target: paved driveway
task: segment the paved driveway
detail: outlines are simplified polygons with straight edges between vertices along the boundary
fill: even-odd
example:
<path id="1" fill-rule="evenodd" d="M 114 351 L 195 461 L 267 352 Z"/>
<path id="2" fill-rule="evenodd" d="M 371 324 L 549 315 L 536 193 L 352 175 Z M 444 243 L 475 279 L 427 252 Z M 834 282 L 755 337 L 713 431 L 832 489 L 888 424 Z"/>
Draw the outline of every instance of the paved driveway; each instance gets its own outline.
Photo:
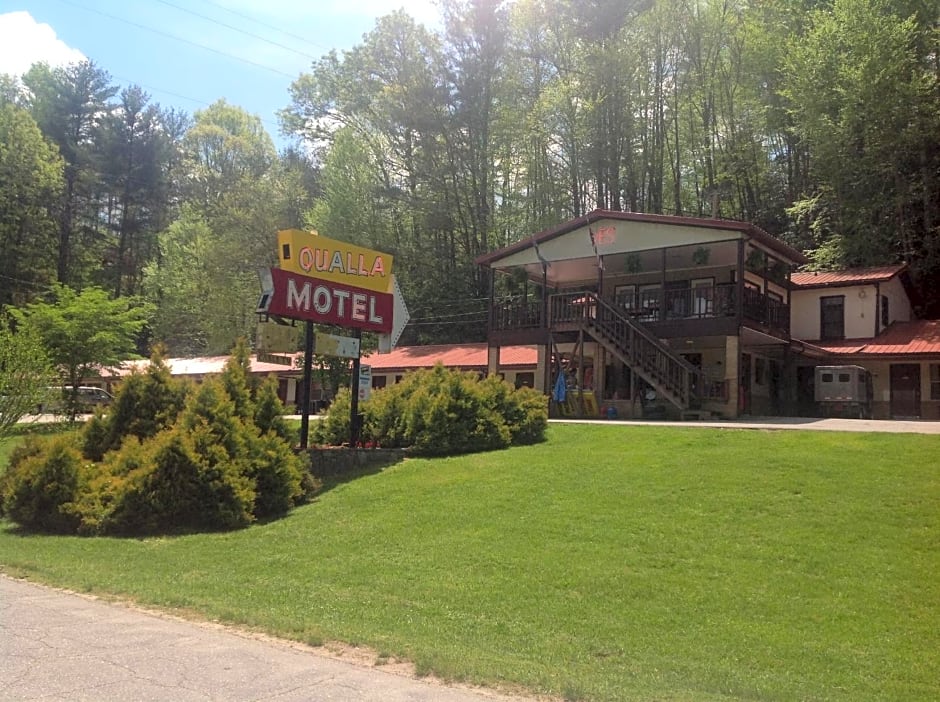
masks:
<path id="1" fill-rule="evenodd" d="M 761 430 L 803 430 L 905 433 L 940 434 L 940 421 L 913 420 L 909 421 L 787 417 L 748 417 L 736 420 L 692 421 L 680 422 L 672 421 L 620 420 L 611 421 L 595 419 L 586 420 L 572 419 L 553 419 L 552 422 L 571 423 L 604 423 L 628 425 L 646 425 L 680 427 L 707 427 Z"/>
<path id="2" fill-rule="evenodd" d="M 366 665 L 358 665 L 320 655 L 309 647 L 239 632 L 215 625 L 192 622 L 40 586 L 0 576 L 0 700 L 23 702 L 28 700 L 94 702 L 246 700 L 365 702 L 507 702 L 520 699 L 468 688 L 455 688 Z"/>

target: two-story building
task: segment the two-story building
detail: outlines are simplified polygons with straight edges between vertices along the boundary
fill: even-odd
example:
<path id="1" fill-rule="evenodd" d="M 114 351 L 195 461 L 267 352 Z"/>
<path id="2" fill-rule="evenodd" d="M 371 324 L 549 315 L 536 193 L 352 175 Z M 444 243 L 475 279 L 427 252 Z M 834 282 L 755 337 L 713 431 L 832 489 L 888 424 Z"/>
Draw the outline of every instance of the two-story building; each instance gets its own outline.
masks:
<path id="1" fill-rule="evenodd" d="M 796 377 L 798 408 L 804 414 L 813 414 L 813 365 L 860 365 L 872 373 L 873 397 L 872 415 L 876 418 L 907 418 L 940 419 L 940 320 L 918 320 L 913 318 L 911 302 L 914 294 L 908 268 L 905 264 L 829 272 L 799 272 L 791 274 L 792 330 L 794 348 L 800 351 Z"/>
<path id="2" fill-rule="evenodd" d="M 595 407 L 614 407 L 620 417 L 653 416 L 684 417 L 813 413 L 811 377 L 816 365 L 847 363 L 869 366 L 875 376 L 875 416 L 935 417 L 940 396 L 940 344 L 935 337 L 937 323 L 911 321 L 910 282 L 906 266 L 831 273 L 791 273 L 807 261 L 802 254 L 751 223 L 597 210 L 477 259 L 492 274 L 489 326 L 489 372 L 499 372 L 499 348 L 526 343 L 539 349 L 535 386 L 554 396 L 590 398 L 579 405 L 590 415 Z"/>
<path id="3" fill-rule="evenodd" d="M 767 414 L 782 412 L 789 398 L 783 379 L 790 352 L 790 271 L 807 261 L 802 254 L 750 223 L 598 210 L 478 259 L 478 263 L 492 271 L 492 298 L 488 337 L 491 350 L 491 373 L 498 370 L 496 350 L 503 345 L 534 344 L 540 348 L 536 387 L 555 392 L 560 384 L 577 395 L 588 391 L 600 405 L 617 407 L 618 416 L 629 417 L 657 410 L 670 417 L 709 414 L 732 417 L 744 412 Z"/>

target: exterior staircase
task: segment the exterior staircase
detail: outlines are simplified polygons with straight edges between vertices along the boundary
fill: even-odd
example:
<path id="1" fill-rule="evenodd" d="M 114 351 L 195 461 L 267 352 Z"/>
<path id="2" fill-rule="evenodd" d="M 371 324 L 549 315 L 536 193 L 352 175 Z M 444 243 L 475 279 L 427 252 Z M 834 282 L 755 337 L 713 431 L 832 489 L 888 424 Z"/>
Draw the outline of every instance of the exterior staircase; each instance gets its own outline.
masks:
<path id="1" fill-rule="evenodd" d="M 657 392 L 659 396 L 671 402 L 681 412 L 700 409 L 701 397 L 698 389 L 702 387 L 702 379 L 699 370 L 676 354 L 642 325 L 591 292 L 557 293 L 550 298 L 549 326 L 576 325 L 631 369 Z"/>

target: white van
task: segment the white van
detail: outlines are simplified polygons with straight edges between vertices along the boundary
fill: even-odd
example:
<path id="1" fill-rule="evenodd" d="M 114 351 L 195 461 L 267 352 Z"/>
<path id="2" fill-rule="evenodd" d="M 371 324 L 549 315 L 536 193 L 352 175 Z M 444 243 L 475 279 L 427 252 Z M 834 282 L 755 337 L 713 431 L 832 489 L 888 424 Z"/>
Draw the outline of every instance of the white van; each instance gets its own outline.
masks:
<path id="1" fill-rule="evenodd" d="M 111 394 L 100 388 L 89 386 L 78 386 L 77 391 L 78 410 L 82 412 L 91 412 L 97 407 L 110 405 L 114 398 Z M 68 386 L 48 388 L 47 398 L 39 407 L 39 413 L 55 413 L 64 411 L 67 406 L 67 398 L 71 395 L 73 388 Z"/>

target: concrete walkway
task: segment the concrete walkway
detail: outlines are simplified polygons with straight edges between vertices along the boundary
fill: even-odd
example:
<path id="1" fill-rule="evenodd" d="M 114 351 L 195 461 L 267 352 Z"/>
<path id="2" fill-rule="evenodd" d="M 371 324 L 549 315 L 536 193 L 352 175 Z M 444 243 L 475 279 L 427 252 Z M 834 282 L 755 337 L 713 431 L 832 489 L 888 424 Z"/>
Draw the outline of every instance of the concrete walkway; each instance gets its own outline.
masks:
<path id="1" fill-rule="evenodd" d="M 217 625 L 194 622 L 32 584 L 0 575 L 0 698 L 3 702 L 48 701 L 134 702 L 171 700 L 175 702 L 235 701 L 434 702 L 519 702 L 522 698 L 498 695 L 484 690 L 453 687 L 386 669 L 329 658 L 306 646 L 237 631 Z"/>
<path id="2" fill-rule="evenodd" d="M 553 419 L 548 421 L 563 423 L 600 423 L 620 425 L 639 425 L 681 427 L 707 427 L 748 430 L 800 430 L 901 433 L 940 434 L 940 421 L 910 420 L 912 421 L 789 417 L 748 417 L 744 419 L 712 421 L 684 421 L 611 420 L 591 419 Z"/>

